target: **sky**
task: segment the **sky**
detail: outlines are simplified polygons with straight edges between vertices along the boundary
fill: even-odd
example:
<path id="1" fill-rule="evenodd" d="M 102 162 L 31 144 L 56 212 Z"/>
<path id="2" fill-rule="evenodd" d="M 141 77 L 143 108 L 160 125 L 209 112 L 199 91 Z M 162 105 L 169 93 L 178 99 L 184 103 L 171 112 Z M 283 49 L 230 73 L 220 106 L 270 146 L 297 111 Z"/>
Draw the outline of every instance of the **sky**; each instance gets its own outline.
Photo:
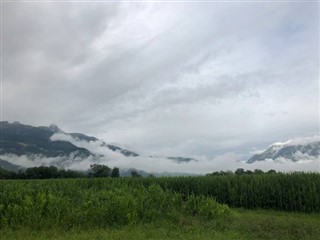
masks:
<path id="1" fill-rule="evenodd" d="M 2 52 L 1 109 L 1 120 L 14 121 L 37 126 L 47 126 L 54 123 L 66 132 L 78 132 L 97 137 L 108 143 L 115 143 L 146 156 L 180 156 L 204 159 L 210 164 L 223 156 L 224 161 L 235 160 L 246 160 L 257 150 L 264 149 L 274 142 L 283 142 L 295 138 L 312 136 L 319 133 L 319 3 L 302 1 L 265 2 L 189 2 L 178 1 L 170 2 L 2 2 L 1 28 Z"/>

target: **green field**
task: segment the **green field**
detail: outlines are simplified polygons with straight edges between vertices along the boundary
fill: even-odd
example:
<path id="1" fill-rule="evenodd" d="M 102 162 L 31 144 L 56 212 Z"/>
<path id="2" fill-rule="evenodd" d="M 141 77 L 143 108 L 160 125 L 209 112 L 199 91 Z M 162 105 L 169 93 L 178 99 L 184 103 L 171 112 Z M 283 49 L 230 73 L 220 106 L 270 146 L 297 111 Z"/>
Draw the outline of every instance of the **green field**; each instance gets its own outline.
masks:
<path id="1" fill-rule="evenodd" d="M 236 214 L 233 220 L 226 223 L 217 223 L 215 220 L 207 221 L 192 217 L 185 217 L 181 218 L 175 223 L 162 220 L 158 222 L 139 224 L 133 224 L 122 226 L 111 226 L 91 228 L 75 228 L 67 229 L 63 228 L 49 227 L 45 229 L 38 230 L 23 227 L 15 230 L 9 229 L 5 229 L 1 230 L 0 239 L 31 240 L 44 240 L 55 239 L 60 240 L 64 239 L 77 240 L 87 240 L 134 239 L 200 239 L 223 239 L 227 240 L 232 239 L 238 240 L 239 239 L 247 240 L 266 239 L 275 240 L 273 239 L 285 240 L 306 239 L 310 240 L 315 239 L 320 239 L 320 214 L 314 214 L 290 213 L 276 211 L 232 209 Z"/>
<path id="2" fill-rule="evenodd" d="M 320 175 L 312 173 L 295 173 L 293 174 L 276 174 L 237 176 L 179 177 L 161 178 L 132 178 L 70 179 L 32 180 L 0 180 L 0 239 L 320 239 Z"/>

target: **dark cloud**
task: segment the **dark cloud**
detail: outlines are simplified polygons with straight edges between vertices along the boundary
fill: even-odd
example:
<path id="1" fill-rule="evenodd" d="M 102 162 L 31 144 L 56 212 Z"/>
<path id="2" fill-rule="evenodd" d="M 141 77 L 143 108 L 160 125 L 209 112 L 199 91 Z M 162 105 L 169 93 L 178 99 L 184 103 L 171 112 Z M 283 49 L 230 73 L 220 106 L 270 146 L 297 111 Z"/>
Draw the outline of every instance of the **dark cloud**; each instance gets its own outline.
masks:
<path id="1" fill-rule="evenodd" d="M 319 3 L 220 3 L 18 3 L 8 2 L 3 4 L 2 28 L 3 52 L 3 69 L 2 90 L 3 120 L 18 121 L 36 125 L 48 125 L 53 122 L 70 132 L 78 131 L 97 136 L 106 140 L 130 146 L 142 152 L 159 154 L 204 155 L 210 158 L 225 152 L 235 152 L 244 158 L 253 147 L 259 148 L 276 141 L 283 141 L 293 137 L 309 135 L 319 130 L 319 91 L 318 84 L 319 44 Z"/>

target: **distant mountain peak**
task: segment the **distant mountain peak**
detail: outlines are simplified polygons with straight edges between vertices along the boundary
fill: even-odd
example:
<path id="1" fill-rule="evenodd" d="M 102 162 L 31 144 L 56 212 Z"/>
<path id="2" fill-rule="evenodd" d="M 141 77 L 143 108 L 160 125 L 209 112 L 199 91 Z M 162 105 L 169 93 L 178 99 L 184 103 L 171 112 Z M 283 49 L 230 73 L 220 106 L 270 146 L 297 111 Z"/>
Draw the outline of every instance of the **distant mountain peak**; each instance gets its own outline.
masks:
<path id="1" fill-rule="evenodd" d="M 19 156 L 41 156 L 44 158 L 52 158 L 61 157 L 68 158 L 70 161 L 75 160 L 79 161 L 89 157 L 89 156 L 97 159 L 101 157 L 101 153 L 91 147 L 95 145 L 94 142 L 102 145 L 99 147 L 105 147 L 115 152 L 118 152 L 127 157 L 134 157 L 139 156 L 139 154 L 117 146 L 106 144 L 102 141 L 92 136 L 88 136 L 81 133 L 67 133 L 62 130 L 56 125 L 52 124 L 48 127 L 42 126 L 36 127 L 19 123 L 10 123 L 6 121 L 1 122 L 0 132 L 1 136 L 0 143 L 0 157 L 3 155 L 11 154 Z"/>
<path id="2" fill-rule="evenodd" d="M 57 125 L 53 124 L 52 123 L 49 127 L 49 129 L 53 131 L 55 133 L 63 133 L 65 132 L 61 130 Z"/>
<path id="3" fill-rule="evenodd" d="M 313 135 L 315 136 L 299 138 L 291 139 L 285 142 L 278 142 L 271 145 L 265 150 L 260 153 L 253 155 L 246 163 L 252 163 L 256 161 L 263 161 L 267 159 L 278 160 L 276 159 L 284 158 L 291 161 L 296 162 L 303 160 L 313 159 L 320 158 L 320 135 Z"/>

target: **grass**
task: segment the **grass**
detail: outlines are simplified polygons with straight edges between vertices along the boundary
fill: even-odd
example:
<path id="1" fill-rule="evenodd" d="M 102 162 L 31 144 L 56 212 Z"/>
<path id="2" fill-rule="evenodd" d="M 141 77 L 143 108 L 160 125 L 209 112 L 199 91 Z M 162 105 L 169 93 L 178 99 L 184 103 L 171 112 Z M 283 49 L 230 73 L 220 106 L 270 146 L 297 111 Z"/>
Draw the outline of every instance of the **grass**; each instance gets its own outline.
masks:
<path id="1" fill-rule="evenodd" d="M 238 214 L 237 218 L 238 220 L 233 223 L 231 228 L 244 234 L 249 234 L 250 239 L 316 239 L 320 240 L 320 214 L 312 214 L 292 213 L 276 211 L 266 210 L 252 211 L 254 210 L 238 210 Z"/>
<path id="2" fill-rule="evenodd" d="M 31 240 L 68 240 L 150 239 L 243 239 L 247 240 L 266 239 L 273 239 L 286 240 L 297 239 L 320 240 L 320 222 L 318 181 L 318 175 L 299 174 L 293 175 L 266 176 L 265 179 L 259 176 L 239 177 L 223 177 L 174 178 L 116 179 L 68 179 L 5 181 L 0 181 L 0 239 Z M 220 191 L 222 199 L 235 202 L 230 206 L 245 207 L 241 208 L 230 208 L 215 201 L 211 196 L 215 196 L 214 191 Z M 261 188 L 258 186 L 269 186 L 273 184 L 261 180 L 276 179 L 281 186 L 275 193 L 273 188 Z M 284 206 L 299 206 L 291 208 L 277 208 L 277 193 L 282 194 L 281 200 Z M 270 210 L 250 210 L 244 208 L 254 209 L 265 207 Z M 298 179 L 297 185 L 290 185 L 293 179 Z M 289 211 L 279 211 L 269 209 L 286 209 Z M 251 182 L 257 183 L 256 187 L 250 186 Z M 262 204 L 256 205 L 255 200 Z M 291 186 L 289 191 L 286 186 Z M 226 203 L 220 199 L 220 203 Z"/>
<path id="3" fill-rule="evenodd" d="M 67 231 L 57 228 L 53 228 L 37 231 L 26 228 L 21 228 L 14 230 L 1 230 L 0 239 L 5 239 L 26 240 L 30 239 L 35 240 L 86 240 L 137 239 L 199 239 L 203 240 L 210 239 L 244 239 L 248 240 L 263 239 L 273 239 L 286 240 L 297 239 L 320 240 L 320 214 L 310 214 L 294 213 L 266 210 L 254 210 L 234 209 L 235 213 L 233 220 L 227 222 L 208 221 L 194 217 L 181 217 L 180 221 L 174 222 L 161 221 L 152 223 L 140 224 L 134 224 L 117 227 L 78 229 L 80 228 L 72 228 Z"/>

